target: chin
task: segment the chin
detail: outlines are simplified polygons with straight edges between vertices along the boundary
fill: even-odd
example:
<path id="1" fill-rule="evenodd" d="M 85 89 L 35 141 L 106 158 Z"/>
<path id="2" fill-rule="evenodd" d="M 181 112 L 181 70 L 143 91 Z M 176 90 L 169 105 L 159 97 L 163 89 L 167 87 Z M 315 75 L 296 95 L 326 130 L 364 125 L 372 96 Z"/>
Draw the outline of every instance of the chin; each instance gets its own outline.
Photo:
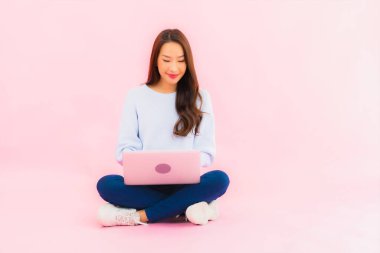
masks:
<path id="1" fill-rule="evenodd" d="M 169 81 L 167 82 L 173 84 L 177 84 L 180 79 L 177 81 L 177 79 L 173 80 L 174 79 L 170 79 L 166 81 Z"/>

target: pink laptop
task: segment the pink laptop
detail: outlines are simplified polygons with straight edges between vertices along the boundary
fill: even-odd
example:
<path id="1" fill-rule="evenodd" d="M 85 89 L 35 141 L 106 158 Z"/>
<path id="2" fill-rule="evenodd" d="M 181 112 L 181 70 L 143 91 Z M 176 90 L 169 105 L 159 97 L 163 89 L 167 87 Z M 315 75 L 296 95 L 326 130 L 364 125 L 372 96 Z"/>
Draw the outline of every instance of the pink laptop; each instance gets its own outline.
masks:
<path id="1" fill-rule="evenodd" d="M 200 182 L 200 152 L 197 150 L 138 150 L 140 151 L 123 152 L 124 182 L 127 185 L 150 185 L 173 184 L 194 184 Z"/>

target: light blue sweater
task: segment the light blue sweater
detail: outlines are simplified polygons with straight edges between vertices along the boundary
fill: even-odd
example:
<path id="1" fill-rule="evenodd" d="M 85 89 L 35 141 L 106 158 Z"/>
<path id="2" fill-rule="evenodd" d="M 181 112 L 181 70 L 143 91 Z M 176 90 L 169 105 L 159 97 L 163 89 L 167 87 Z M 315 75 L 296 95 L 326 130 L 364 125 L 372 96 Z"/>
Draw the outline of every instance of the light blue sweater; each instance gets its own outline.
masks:
<path id="1" fill-rule="evenodd" d="M 201 110 L 205 112 L 199 128 L 199 135 L 195 136 L 192 131 L 185 137 L 173 135 L 173 128 L 179 117 L 175 107 L 176 92 L 172 93 L 160 93 L 155 91 L 145 84 L 129 89 L 125 98 L 119 130 L 118 141 L 116 151 L 116 160 L 122 165 L 123 152 L 128 152 L 138 150 L 199 150 L 201 157 L 201 167 L 206 167 L 212 165 L 216 153 L 214 116 L 211 99 L 207 91 L 203 89 L 199 89 L 203 99 L 203 102 Z M 200 100 L 198 98 L 197 103 L 198 109 L 200 104 Z"/>

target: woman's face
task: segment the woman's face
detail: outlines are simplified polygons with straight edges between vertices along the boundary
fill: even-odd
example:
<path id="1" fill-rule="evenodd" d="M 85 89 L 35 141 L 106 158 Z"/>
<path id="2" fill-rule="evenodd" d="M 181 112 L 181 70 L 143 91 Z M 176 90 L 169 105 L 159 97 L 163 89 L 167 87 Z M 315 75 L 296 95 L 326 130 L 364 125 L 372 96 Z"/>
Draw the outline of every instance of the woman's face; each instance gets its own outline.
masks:
<path id="1" fill-rule="evenodd" d="M 186 71 L 186 65 L 184 53 L 181 45 L 175 42 L 168 42 L 163 44 L 157 59 L 157 64 L 159 73 L 161 77 L 160 82 L 163 82 L 167 84 L 176 84 L 182 78 Z"/>

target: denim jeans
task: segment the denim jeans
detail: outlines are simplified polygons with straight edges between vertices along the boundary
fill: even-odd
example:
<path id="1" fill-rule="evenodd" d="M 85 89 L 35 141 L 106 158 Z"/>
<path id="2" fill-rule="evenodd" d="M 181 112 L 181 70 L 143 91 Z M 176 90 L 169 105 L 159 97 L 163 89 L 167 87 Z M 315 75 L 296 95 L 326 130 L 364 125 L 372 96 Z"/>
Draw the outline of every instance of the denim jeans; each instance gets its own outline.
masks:
<path id="1" fill-rule="evenodd" d="M 97 183 L 97 189 L 102 199 L 116 206 L 127 208 L 133 208 L 139 210 L 145 209 L 149 222 L 156 222 L 160 220 L 173 217 L 186 211 L 187 207 L 198 202 L 205 201 L 209 203 L 223 195 L 227 190 L 230 181 L 228 175 L 224 172 L 220 170 L 213 170 L 202 175 L 200 179 L 200 183 L 194 184 L 160 185 L 125 185 L 123 176 L 117 175 L 108 175 L 101 177 Z"/>

